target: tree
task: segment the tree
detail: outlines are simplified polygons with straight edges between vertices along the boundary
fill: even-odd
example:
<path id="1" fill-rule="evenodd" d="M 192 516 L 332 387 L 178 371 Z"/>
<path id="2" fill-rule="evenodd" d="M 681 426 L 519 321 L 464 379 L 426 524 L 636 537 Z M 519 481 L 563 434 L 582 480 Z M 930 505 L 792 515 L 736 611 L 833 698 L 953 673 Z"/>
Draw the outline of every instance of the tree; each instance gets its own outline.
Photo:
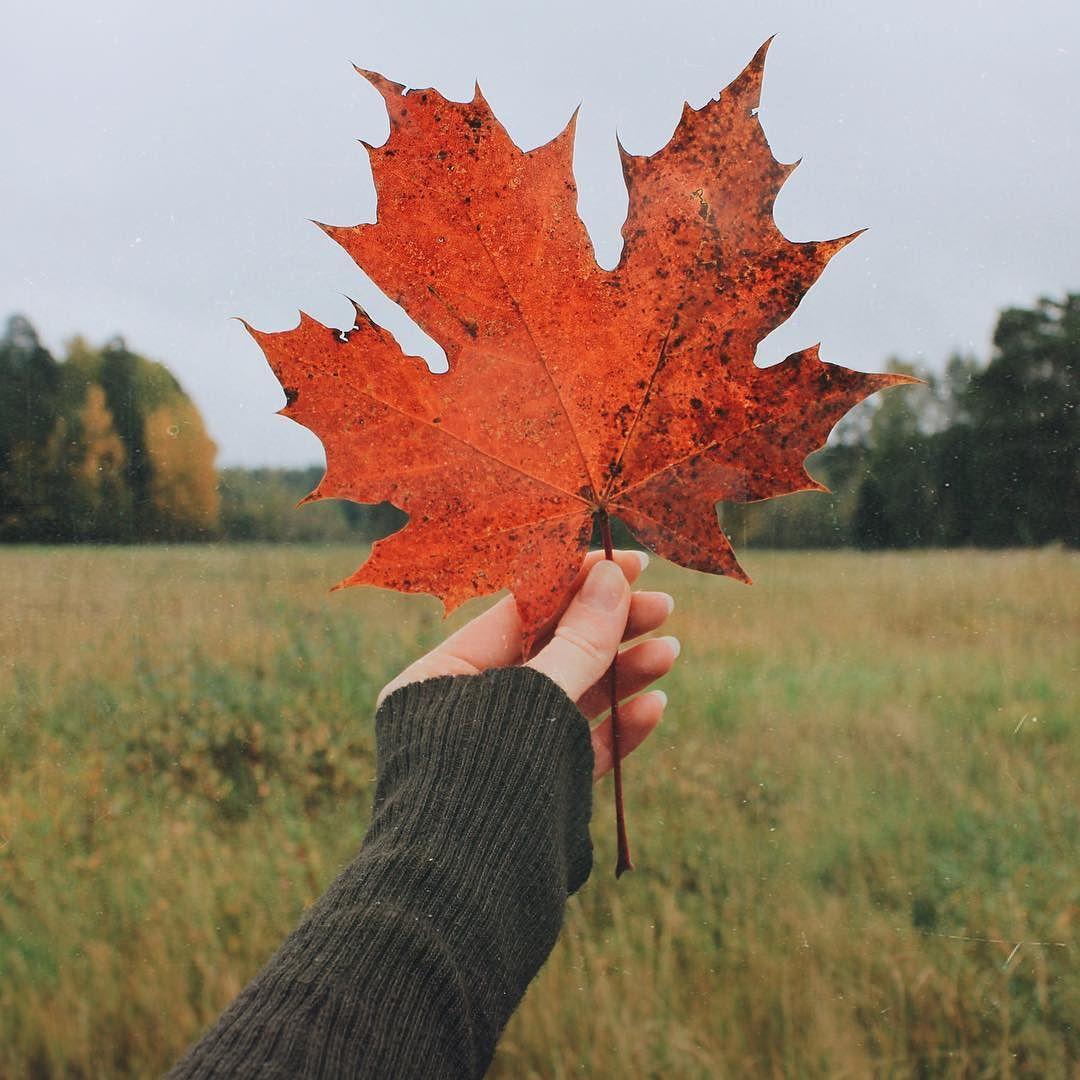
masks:
<path id="1" fill-rule="evenodd" d="M 71 356 L 100 383 L 125 451 L 125 478 L 132 505 L 125 540 L 170 540 L 193 539 L 212 535 L 218 526 L 219 501 L 214 460 L 217 452 L 196 408 L 168 369 L 131 351 L 122 337 L 112 338 L 96 355 L 79 341 Z"/>
<path id="2" fill-rule="evenodd" d="M 860 487 L 851 527 L 852 538 L 857 546 L 866 549 L 878 549 L 892 546 L 892 539 L 885 501 L 879 481 L 874 475 L 869 475 Z"/>
<path id="3" fill-rule="evenodd" d="M 46 445 L 56 414 L 61 383 L 60 366 L 41 343 L 33 326 L 23 315 L 13 315 L 8 320 L 5 333 L 0 340 L 0 540 L 34 540 L 50 529 L 56 505 L 50 486 L 45 456 Z"/>
<path id="4" fill-rule="evenodd" d="M 1057 540 L 1080 545 L 1080 415 L 1078 411 L 1080 352 L 1080 294 L 1070 294 L 1060 301 L 1042 298 L 1033 309 L 1009 308 L 1000 315 L 993 339 L 994 352 L 987 368 L 973 376 L 963 400 L 970 432 L 972 463 L 969 479 L 977 494 L 971 504 L 973 540 L 990 545 L 1039 544 Z"/>
<path id="5" fill-rule="evenodd" d="M 940 541 L 940 505 L 938 480 L 933 465 L 932 442 L 934 435 L 945 423 L 938 382 L 916 366 L 892 360 L 891 368 L 923 378 L 925 386 L 905 388 L 903 392 L 884 395 L 874 409 L 865 436 L 865 472 L 853 509 L 852 523 L 853 539 L 862 546 L 907 548 Z"/>
<path id="6" fill-rule="evenodd" d="M 178 399 L 157 408 L 146 417 L 143 430 L 143 443 L 150 481 L 149 500 L 152 513 L 154 539 L 183 540 L 203 538 L 212 535 L 218 524 L 220 501 L 214 463 L 217 448 L 207 435 L 199 413 L 189 399 Z"/>

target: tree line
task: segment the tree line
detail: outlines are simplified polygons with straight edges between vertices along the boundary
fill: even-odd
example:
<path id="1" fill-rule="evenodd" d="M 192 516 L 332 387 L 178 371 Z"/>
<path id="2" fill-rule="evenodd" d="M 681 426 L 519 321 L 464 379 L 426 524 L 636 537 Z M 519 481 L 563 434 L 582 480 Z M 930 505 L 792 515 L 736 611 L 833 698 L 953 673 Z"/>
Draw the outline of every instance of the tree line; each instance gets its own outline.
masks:
<path id="1" fill-rule="evenodd" d="M 167 369 L 132 352 L 120 337 L 94 349 L 81 337 L 70 341 L 62 363 L 50 355 L 27 318 L 13 315 L 0 342 L 0 539 L 11 541 L 108 541 L 185 540 L 209 537 L 218 528 L 220 499 L 214 469 L 215 445 L 208 436 L 199 412 Z"/>
<path id="2" fill-rule="evenodd" d="M 1080 545 L 1080 415 L 1077 408 L 1080 355 L 1080 293 L 1059 300 L 1044 298 L 1031 308 L 1008 308 L 999 315 L 988 360 L 953 355 L 938 375 L 895 360 L 886 367 L 920 376 L 925 384 L 881 393 L 848 415 L 828 445 L 807 462 L 811 474 L 831 487 L 832 495 L 800 494 L 753 504 L 722 504 L 720 520 L 737 546 L 905 548 L 924 546 Z M 400 528 L 405 516 L 393 508 L 326 500 L 295 511 L 295 504 L 317 484 L 322 469 L 215 469 L 216 449 L 193 403 L 167 368 L 131 351 L 121 337 L 95 348 L 79 337 L 70 342 L 61 361 L 50 354 L 27 319 L 13 315 L 0 342 L 0 540 L 22 542 L 199 540 L 204 539 L 323 542 L 369 540 Z"/>
<path id="3" fill-rule="evenodd" d="M 194 403 L 166 367 L 132 351 L 119 336 L 96 348 L 79 336 L 69 342 L 59 360 L 51 354 L 28 319 L 14 314 L 0 339 L 0 542 L 139 542 L 223 539 L 302 542 L 367 541 L 399 528 L 405 516 L 393 508 L 327 500 L 296 511 L 296 503 L 316 486 L 322 469 L 216 469 L 216 448 Z"/>

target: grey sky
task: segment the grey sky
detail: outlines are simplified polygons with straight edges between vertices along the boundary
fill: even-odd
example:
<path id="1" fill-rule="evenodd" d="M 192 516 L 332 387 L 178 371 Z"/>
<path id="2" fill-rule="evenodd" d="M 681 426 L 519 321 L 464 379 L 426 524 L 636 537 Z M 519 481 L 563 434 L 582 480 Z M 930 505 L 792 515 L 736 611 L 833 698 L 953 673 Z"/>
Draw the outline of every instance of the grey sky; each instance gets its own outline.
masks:
<path id="1" fill-rule="evenodd" d="M 616 127 L 630 151 L 651 153 L 670 137 L 684 98 L 697 106 L 729 82 L 767 35 L 779 34 L 770 54 L 760 119 L 778 159 L 804 159 L 777 202 L 777 223 L 793 239 L 826 238 L 868 225 L 870 232 L 837 258 L 792 319 L 762 345 L 764 363 L 821 340 L 825 359 L 873 370 L 894 354 L 938 365 L 951 349 L 985 351 L 996 308 L 1080 288 L 1080 139 L 1080 5 L 1075 0 L 891 2 L 771 2 L 702 4 L 699 0 L 517 3 L 507 0 L 460 3 L 200 0 L 168 5 L 137 0 L 55 3 L 39 0 L 6 11 L 0 46 L 0 251 L 0 311 L 26 311 L 53 348 L 79 330 L 96 341 L 121 331 L 134 348 L 168 364 L 202 408 L 226 464 L 293 464 L 322 460 L 317 440 L 274 412 L 284 401 L 256 346 L 229 316 L 238 313 L 263 330 L 293 326 L 300 306 L 329 324 L 344 324 L 352 314 L 341 294 L 355 295 L 414 352 L 419 334 L 307 217 L 344 225 L 374 219 L 375 198 L 360 138 L 380 143 L 388 130 L 382 100 L 349 67 L 352 61 L 404 83 L 467 99 L 475 78 L 518 144 L 531 147 L 555 135 L 580 100 L 576 168 L 582 212 L 604 266 L 616 261 L 626 200 L 614 145 Z"/>

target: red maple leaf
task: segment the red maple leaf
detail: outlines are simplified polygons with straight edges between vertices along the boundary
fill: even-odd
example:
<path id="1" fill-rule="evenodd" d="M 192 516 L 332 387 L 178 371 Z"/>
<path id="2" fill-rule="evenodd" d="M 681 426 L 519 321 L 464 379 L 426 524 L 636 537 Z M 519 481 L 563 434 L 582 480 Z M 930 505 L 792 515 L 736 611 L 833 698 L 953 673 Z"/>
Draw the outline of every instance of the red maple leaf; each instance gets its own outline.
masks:
<path id="1" fill-rule="evenodd" d="M 616 514 L 653 551 L 686 567 L 747 579 L 716 519 L 717 501 L 750 501 L 802 490 L 823 490 L 802 464 L 848 409 L 875 390 L 909 380 L 905 376 L 863 373 L 820 361 L 816 346 L 763 370 L 753 364 L 757 343 L 789 316 L 832 256 L 858 235 L 823 242 L 791 243 L 775 227 L 773 200 L 793 167 L 774 160 L 756 116 L 767 43 L 732 85 L 698 111 L 687 105 L 670 143 L 652 156 L 621 155 L 630 197 L 622 257 L 614 271 L 599 268 L 578 211 L 572 168 L 573 121 L 550 143 L 525 153 L 515 146 L 478 91 L 470 103 L 451 102 L 432 90 L 410 92 L 376 74 L 363 73 L 386 99 L 392 130 L 384 147 L 368 147 L 378 198 L 378 222 L 324 230 L 445 349 L 450 371 L 435 375 L 360 310 L 350 331 L 333 330 L 302 314 L 298 328 L 280 333 L 252 332 L 288 396 L 283 413 L 317 434 L 326 449 L 327 473 L 309 499 L 343 498 L 365 503 L 390 502 L 410 515 L 407 527 L 376 544 L 367 562 L 341 585 L 365 584 L 441 596 L 448 611 L 468 598 L 508 587 L 517 598 L 527 645 L 566 600 L 597 519 Z"/>

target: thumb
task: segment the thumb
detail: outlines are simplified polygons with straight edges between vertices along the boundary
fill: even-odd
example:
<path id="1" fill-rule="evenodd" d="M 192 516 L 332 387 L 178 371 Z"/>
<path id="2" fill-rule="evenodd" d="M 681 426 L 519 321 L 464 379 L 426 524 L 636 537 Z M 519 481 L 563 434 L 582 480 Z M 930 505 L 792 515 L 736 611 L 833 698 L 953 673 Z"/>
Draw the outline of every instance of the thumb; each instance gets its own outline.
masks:
<path id="1" fill-rule="evenodd" d="M 548 676 L 575 702 L 602 677 L 615 657 L 627 623 L 631 594 L 628 582 L 619 566 L 611 560 L 599 560 L 592 569 L 560 621 L 550 642 L 526 665 Z"/>

